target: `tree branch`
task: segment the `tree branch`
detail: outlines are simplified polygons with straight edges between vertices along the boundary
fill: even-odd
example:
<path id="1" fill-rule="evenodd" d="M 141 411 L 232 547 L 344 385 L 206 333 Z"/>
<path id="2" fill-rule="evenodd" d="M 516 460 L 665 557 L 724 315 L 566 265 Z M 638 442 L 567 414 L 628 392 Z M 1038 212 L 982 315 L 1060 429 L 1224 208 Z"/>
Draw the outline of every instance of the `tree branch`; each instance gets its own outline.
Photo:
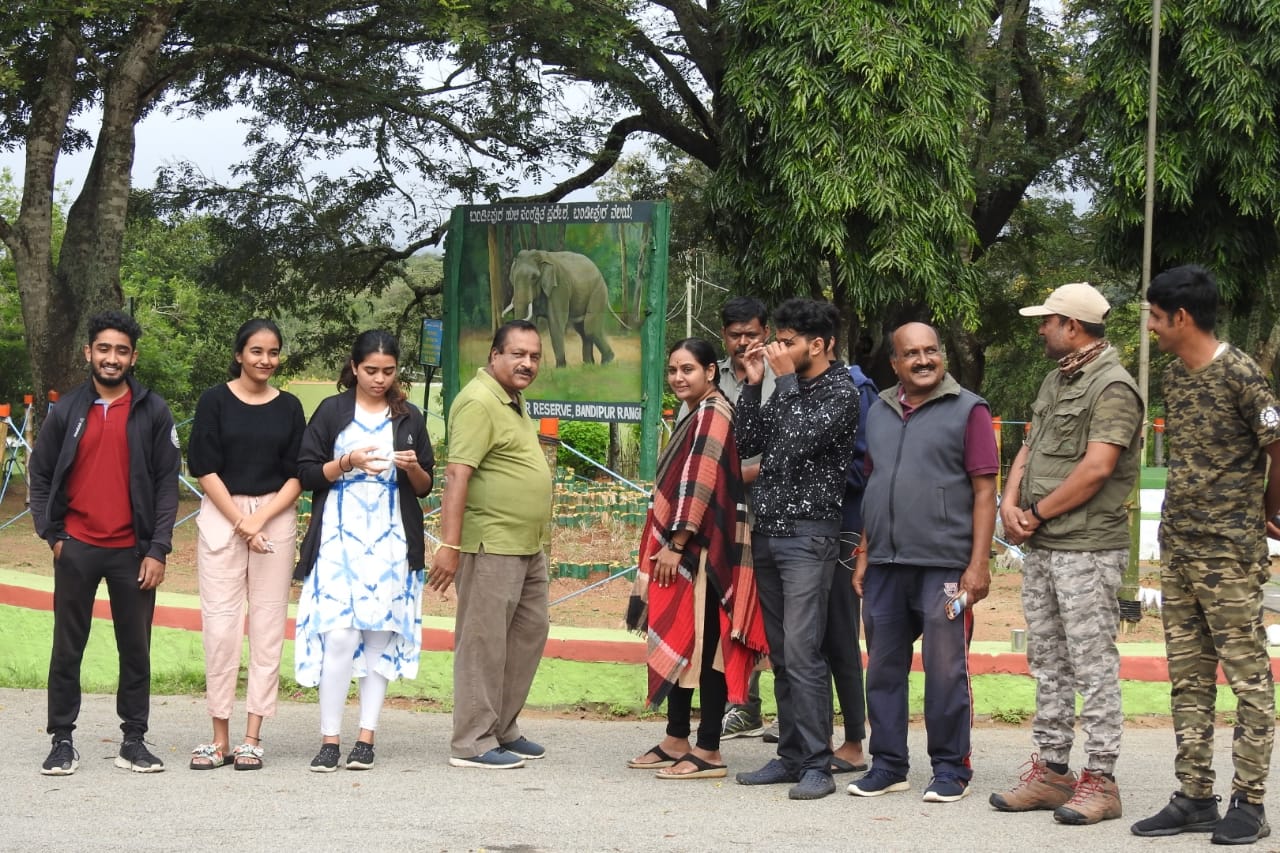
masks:
<path id="1" fill-rule="evenodd" d="M 615 123 L 611 129 L 600 151 L 595 157 L 590 167 L 541 194 L 530 196 L 506 198 L 505 202 L 538 203 L 549 203 L 558 201 L 571 192 L 589 186 L 609 171 L 618 160 L 626 140 L 633 133 L 647 129 L 644 119 L 640 116 L 629 116 Z"/>

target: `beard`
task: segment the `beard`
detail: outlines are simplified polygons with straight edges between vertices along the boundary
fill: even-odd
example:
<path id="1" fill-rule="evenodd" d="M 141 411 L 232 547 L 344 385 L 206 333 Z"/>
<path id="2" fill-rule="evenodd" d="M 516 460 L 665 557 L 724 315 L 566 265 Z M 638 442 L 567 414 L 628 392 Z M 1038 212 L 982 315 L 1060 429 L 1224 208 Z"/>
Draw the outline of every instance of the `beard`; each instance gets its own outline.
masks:
<path id="1" fill-rule="evenodd" d="M 122 370 L 117 374 L 113 376 L 105 376 L 100 373 L 96 367 L 91 367 L 91 374 L 94 381 L 104 386 L 113 388 L 125 383 L 130 372 L 130 368 L 126 368 Z"/>

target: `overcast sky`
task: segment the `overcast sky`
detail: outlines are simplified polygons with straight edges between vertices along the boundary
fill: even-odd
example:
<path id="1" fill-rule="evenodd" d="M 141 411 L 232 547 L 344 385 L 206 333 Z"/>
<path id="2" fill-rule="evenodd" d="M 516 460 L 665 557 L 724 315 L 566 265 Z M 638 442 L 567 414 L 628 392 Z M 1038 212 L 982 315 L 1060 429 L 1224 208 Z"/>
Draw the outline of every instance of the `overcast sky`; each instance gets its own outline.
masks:
<path id="1" fill-rule="evenodd" d="M 158 110 L 151 113 L 137 127 L 135 156 L 132 174 L 134 186 L 144 188 L 153 186 L 157 169 L 186 161 L 192 163 L 204 175 L 214 180 L 230 181 L 232 167 L 247 156 L 244 145 L 245 127 L 237 120 L 245 112 L 233 109 L 197 118 L 176 114 L 168 115 Z M 59 185 L 71 184 L 64 194 L 73 199 L 78 192 L 92 158 L 92 150 L 85 150 L 72 155 L 63 154 L 59 157 L 56 180 Z M 22 183 L 24 168 L 23 150 L 0 152 L 0 169 L 9 169 L 17 185 Z M 360 164 L 359 157 L 353 156 L 348 160 L 318 162 L 318 170 L 336 172 Z M 87 128 L 95 138 L 99 125 L 98 114 L 86 113 L 76 121 L 77 126 Z M 544 185 L 523 187 L 520 192 L 528 194 L 544 191 L 568 174 L 563 173 L 550 176 Z M 567 197 L 568 201 L 594 200 L 594 190 L 580 190 Z M 634 141 L 627 144 L 627 153 L 640 148 Z"/>

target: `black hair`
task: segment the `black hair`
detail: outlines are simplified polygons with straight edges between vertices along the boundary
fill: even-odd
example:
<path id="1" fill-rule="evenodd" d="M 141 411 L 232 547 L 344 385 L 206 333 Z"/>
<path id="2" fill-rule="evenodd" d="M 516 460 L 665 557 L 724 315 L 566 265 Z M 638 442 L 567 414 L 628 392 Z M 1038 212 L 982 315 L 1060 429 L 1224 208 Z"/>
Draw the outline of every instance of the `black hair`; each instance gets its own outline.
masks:
<path id="1" fill-rule="evenodd" d="M 236 334 L 233 349 L 233 354 L 241 354 L 252 336 L 258 332 L 264 330 L 272 332 L 276 336 L 279 347 L 283 348 L 283 338 L 280 330 L 274 321 L 264 318 L 253 318 L 242 324 Z M 242 364 L 235 359 L 234 355 L 227 372 L 232 379 L 240 377 L 242 370 Z"/>
<path id="2" fill-rule="evenodd" d="M 528 331 L 538 334 L 538 329 L 535 323 L 522 319 L 507 321 L 496 330 L 491 346 L 490 352 L 504 352 L 507 339 L 512 331 Z"/>
<path id="3" fill-rule="evenodd" d="M 805 298 L 795 297 L 785 301 L 774 312 L 775 329 L 788 329 L 810 339 L 820 339 L 827 345 L 835 336 L 835 319 L 839 315 L 828 302 Z"/>
<path id="4" fill-rule="evenodd" d="M 1171 316 L 1181 309 L 1185 309 L 1197 328 L 1205 332 L 1212 332 L 1215 328 L 1219 294 L 1218 286 L 1212 273 L 1200 265 L 1183 265 L 1165 271 L 1153 278 L 1146 292 L 1146 299 Z"/>
<path id="5" fill-rule="evenodd" d="M 142 329 L 136 320 L 131 316 L 120 311 L 112 310 L 93 314 L 89 319 L 87 324 L 88 342 L 91 346 L 100 333 L 107 330 L 113 330 L 125 334 L 130 340 L 132 348 L 136 350 L 138 340 L 142 334 Z"/>
<path id="6" fill-rule="evenodd" d="M 723 328 L 736 323 L 747 323 L 758 319 L 763 327 L 768 325 L 768 310 L 764 303 L 755 298 L 747 296 L 737 296 L 731 298 L 724 303 L 720 312 Z"/>
<path id="7" fill-rule="evenodd" d="M 682 349 L 690 353 L 699 364 L 705 368 L 714 367 L 712 382 L 715 387 L 719 389 L 720 370 L 715 347 L 709 342 L 704 339 L 696 337 L 689 337 L 676 342 L 668 351 L 667 355 L 668 359 L 675 352 Z"/>
<path id="8" fill-rule="evenodd" d="M 340 389 L 350 389 L 356 386 L 355 366 L 360 364 L 371 355 L 380 353 L 392 356 L 399 366 L 400 349 L 398 339 L 392 334 L 384 330 L 365 330 L 357 336 L 353 344 L 349 359 L 344 364 L 337 384 Z M 407 398 L 399 383 L 398 374 L 387 388 L 386 397 L 392 418 L 406 414 L 408 407 Z"/>
<path id="9" fill-rule="evenodd" d="M 1077 322 L 1086 334 L 1095 339 L 1101 339 L 1105 337 L 1106 332 L 1105 323 L 1095 323 L 1087 322 L 1077 319 Z"/>

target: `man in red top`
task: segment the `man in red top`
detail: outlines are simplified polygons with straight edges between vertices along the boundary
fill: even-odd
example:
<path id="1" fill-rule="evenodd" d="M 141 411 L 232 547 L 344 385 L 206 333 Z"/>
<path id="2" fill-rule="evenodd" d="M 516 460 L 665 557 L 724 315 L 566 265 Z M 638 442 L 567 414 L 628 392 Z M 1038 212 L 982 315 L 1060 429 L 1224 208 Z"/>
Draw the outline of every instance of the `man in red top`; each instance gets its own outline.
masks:
<path id="1" fill-rule="evenodd" d="M 49 542 L 54 558 L 54 634 L 48 682 L 48 729 L 54 745 L 40 772 L 46 775 L 71 775 L 79 764 L 72 737 L 81 702 L 80 666 L 91 628 L 93 603 L 100 581 L 107 582 L 120 667 L 117 708 L 124 737 L 115 766 L 137 772 L 161 772 L 164 764 L 148 750 L 143 739 L 149 725 L 150 635 L 156 588 L 163 580 L 177 509 L 177 478 L 181 459 L 173 418 L 165 402 L 131 377 L 140 329 L 134 319 L 116 311 L 91 316 L 84 353 L 92 378 L 62 397 L 44 423 L 30 459 L 30 506 L 37 534 Z"/>

